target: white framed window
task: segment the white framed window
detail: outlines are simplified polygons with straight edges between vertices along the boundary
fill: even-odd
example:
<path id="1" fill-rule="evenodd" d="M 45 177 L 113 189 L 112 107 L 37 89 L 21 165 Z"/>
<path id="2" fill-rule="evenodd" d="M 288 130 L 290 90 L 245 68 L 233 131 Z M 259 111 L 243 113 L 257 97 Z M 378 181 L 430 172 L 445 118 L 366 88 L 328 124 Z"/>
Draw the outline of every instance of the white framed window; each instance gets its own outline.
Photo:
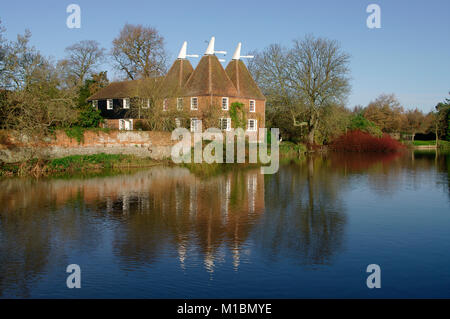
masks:
<path id="1" fill-rule="evenodd" d="M 231 118 L 220 118 L 220 126 L 221 130 L 228 131 L 232 130 L 231 129 Z"/>
<path id="2" fill-rule="evenodd" d="M 119 119 L 119 130 L 133 130 L 133 119 Z"/>
<path id="3" fill-rule="evenodd" d="M 229 98 L 227 97 L 222 97 L 222 110 L 228 110 L 229 106 Z"/>
<path id="4" fill-rule="evenodd" d="M 123 98 L 123 109 L 129 109 L 130 107 L 130 100 L 129 98 L 125 98 L 124 100 Z"/>
<path id="5" fill-rule="evenodd" d="M 183 98 L 177 98 L 177 108 L 178 110 L 182 110 L 183 108 Z"/>
<path id="6" fill-rule="evenodd" d="M 175 118 L 175 124 L 177 128 L 181 127 L 181 119 L 179 118 Z"/>
<path id="7" fill-rule="evenodd" d="M 168 109 L 168 103 L 167 99 L 164 99 L 163 102 L 163 111 L 167 111 Z"/>
<path id="8" fill-rule="evenodd" d="M 191 97 L 191 110 L 198 110 L 198 98 L 196 97 Z"/>
<path id="9" fill-rule="evenodd" d="M 250 131 L 256 131 L 257 129 L 257 120 L 255 119 L 249 119 L 248 121 L 247 130 Z"/>
<path id="10" fill-rule="evenodd" d="M 250 100 L 249 103 L 249 112 L 255 112 L 255 100 Z"/>
<path id="11" fill-rule="evenodd" d="M 98 100 L 92 100 L 92 107 L 94 108 L 98 108 Z"/>
<path id="12" fill-rule="evenodd" d="M 107 102 L 107 108 L 108 110 L 112 110 L 113 108 L 113 99 L 108 99 Z"/>
<path id="13" fill-rule="evenodd" d="M 143 100 L 142 101 L 142 107 L 143 109 L 147 109 L 150 108 L 150 99 L 145 99 Z"/>
<path id="14" fill-rule="evenodd" d="M 196 118 L 191 118 L 190 121 L 190 128 L 191 132 L 199 132 L 200 130 L 201 120 L 200 120 Z"/>

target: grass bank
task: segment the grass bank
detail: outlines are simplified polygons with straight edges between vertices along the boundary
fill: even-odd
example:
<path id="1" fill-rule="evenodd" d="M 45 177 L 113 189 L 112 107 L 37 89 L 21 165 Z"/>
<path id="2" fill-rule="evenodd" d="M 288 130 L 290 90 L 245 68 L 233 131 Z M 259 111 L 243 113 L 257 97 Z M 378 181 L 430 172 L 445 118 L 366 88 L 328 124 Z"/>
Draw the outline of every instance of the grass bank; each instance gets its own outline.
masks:
<path id="1" fill-rule="evenodd" d="M 413 142 L 406 143 L 404 144 L 415 146 L 413 147 L 430 146 L 434 146 L 436 145 L 436 141 L 434 140 L 416 140 Z M 438 142 L 438 146 L 440 149 L 449 150 L 450 150 L 450 143 L 449 141 L 439 140 Z"/>
<path id="2" fill-rule="evenodd" d="M 95 176 L 105 174 L 114 174 L 125 170 L 142 168 L 154 166 L 160 164 L 169 164 L 173 162 L 169 160 L 163 161 L 159 161 L 148 158 L 137 157 L 133 155 L 113 154 L 100 153 L 91 155 L 75 155 L 59 158 L 46 160 L 42 159 L 32 159 L 25 162 L 17 163 L 0 163 L 0 177 L 20 177 L 31 176 L 35 177 L 56 176 L 60 177 L 81 176 Z M 216 163 L 194 163 L 193 158 L 191 163 L 182 165 L 197 175 L 210 176 L 222 173 L 237 166 L 250 168 L 259 167 L 262 163 L 249 163 L 248 144 L 246 146 L 245 163 L 238 164 Z M 289 142 L 282 142 L 279 146 L 280 159 L 293 158 L 300 158 L 306 151 L 306 147 L 302 144 L 297 144 Z M 270 153 L 271 148 L 268 144 L 268 152 Z M 225 148 L 223 153 L 226 154 Z M 235 157 L 237 153 L 235 150 Z"/>
<path id="3" fill-rule="evenodd" d="M 76 175 L 87 171 L 94 172 L 109 171 L 153 166 L 163 163 L 147 158 L 142 158 L 131 155 L 115 154 L 109 154 L 101 153 L 90 155 L 74 155 L 50 160 L 34 159 L 21 163 L 8 164 L 4 163 L 0 164 L 0 177 L 29 176 L 37 177 L 55 175 Z"/>
<path id="4" fill-rule="evenodd" d="M 299 157 L 303 155 L 303 154 L 307 152 L 307 148 L 306 145 L 302 144 L 298 144 L 291 142 L 281 142 L 279 146 L 279 149 L 280 157 L 285 157 L 290 158 Z"/>
<path id="5" fill-rule="evenodd" d="M 439 143 L 438 144 L 440 149 L 450 150 L 450 142 L 448 141 L 439 140 Z"/>
<path id="6" fill-rule="evenodd" d="M 412 145 L 417 146 L 429 146 L 436 145 L 436 141 L 434 140 L 426 140 L 428 141 L 420 140 L 416 140 L 412 142 Z"/>

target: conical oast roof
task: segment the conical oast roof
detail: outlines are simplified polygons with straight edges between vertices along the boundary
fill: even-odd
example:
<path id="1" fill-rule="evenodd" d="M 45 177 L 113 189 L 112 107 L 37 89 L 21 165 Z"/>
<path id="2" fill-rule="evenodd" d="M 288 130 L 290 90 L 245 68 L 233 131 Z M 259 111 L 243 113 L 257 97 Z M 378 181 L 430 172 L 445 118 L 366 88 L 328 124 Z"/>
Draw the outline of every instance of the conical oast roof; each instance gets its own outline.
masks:
<path id="1" fill-rule="evenodd" d="M 207 54 L 202 57 L 197 66 L 185 85 L 185 93 L 189 96 L 197 96 L 210 95 L 232 97 L 237 96 L 237 91 L 232 82 L 227 75 L 218 58 L 214 55 Z"/>
<path id="2" fill-rule="evenodd" d="M 184 91 L 183 89 L 187 81 L 193 72 L 194 70 L 189 60 L 185 59 L 177 59 L 169 70 L 161 84 L 161 88 L 162 87 L 166 96 L 184 95 Z"/>
<path id="3" fill-rule="evenodd" d="M 237 91 L 238 96 L 241 97 L 253 99 L 259 99 L 264 100 L 265 98 L 261 91 L 252 77 L 250 73 L 244 63 L 239 59 L 234 59 L 230 61 L 225 70 L 228 76 L 231 80 Z"/>

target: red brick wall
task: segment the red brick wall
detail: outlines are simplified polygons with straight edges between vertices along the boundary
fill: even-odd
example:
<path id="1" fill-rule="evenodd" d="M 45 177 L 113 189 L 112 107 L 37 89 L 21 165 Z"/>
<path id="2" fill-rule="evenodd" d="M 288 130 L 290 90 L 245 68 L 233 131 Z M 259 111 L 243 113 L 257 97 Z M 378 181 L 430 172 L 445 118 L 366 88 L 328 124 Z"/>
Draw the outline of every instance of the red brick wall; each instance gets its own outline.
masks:
<path id="1" fill-rule="evenodd" d="M 118 145 L 131 146 L 138 146 L 150 144 L 154 146 L 165 146 L 174 145 L 177 141 L 171 141 L 171 132 L 153 131 L 124 131 L 112 130 L 108 132 L 100 131 L 94 131 L 88 130 L 84 132 L 84 140 L 80 143 L 74 138 L 67 136 L 66 132 L 62 130 L 58 130 L 53 137 L 49 138 L 25 142 L 20 140 L 20 134 L 10 134 L 8 137 L 8 143 L 4 145 L 0 142 L 0 148 L 6 148 L 10 145 L 21 147 L 31 146 L 38 147 L 40 146 L 45 147 L 53 146 L 64 147 L 79 147 L 102 146 L 114 146 Z"/>
<path id="2" fill-rule="evenodd" d="M 105 119 L 103 125 L 102 123 L 101 127 L 106 128 L 115 129 L 119 129 L 119 120 L 117 119 Z"/>
<path id="3" fill-rule="evenodd" d="M 261 100 L 244 98 L 233 97 L 229 97 L 229 109 L 231 104 L 235 102 L 239 102 L 244 104 L 244 109 L 246 112 L 246 119 L 257 119 L 258 128 L 265 128 L 265 101 Z M 197 96 L 198 100 L 198 111 L 191 110 L 191 97 L 183 97 L 183 110 L 188 110 L 191 117 L 200 117 L 202 110 L 205 110 L 210 107 L 217 107 L 220 111 L 222 107 L 222 97 L 216 96 Z M 171 98 L 167 100 L 167 104 L 168 108 L 174 109 L 176 108 L 177 98 Z M 250 100 L 255 100 L 255 112 L 249 112 L 249 106 Z M 222 111 L 224 117 L 230 117 L 228 111 Z M 163 108 L 163 104 L 161 101 L 156 107 Z M 232 127 L 234 128 L 234 123 L 231 123 Z"/>

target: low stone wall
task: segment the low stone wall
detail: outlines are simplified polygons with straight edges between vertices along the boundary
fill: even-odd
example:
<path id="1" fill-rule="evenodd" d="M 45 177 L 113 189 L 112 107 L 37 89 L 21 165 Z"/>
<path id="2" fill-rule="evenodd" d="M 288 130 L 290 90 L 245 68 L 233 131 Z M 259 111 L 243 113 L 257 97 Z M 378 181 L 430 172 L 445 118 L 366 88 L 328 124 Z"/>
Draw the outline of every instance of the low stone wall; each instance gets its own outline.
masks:
<path id="1" fill-rule="evenodd" d="M 64 131 L 57 131 L 54 136 L 45 138 L 41 140 L 34 140 L 18 133 L 8 133 L 7 137 L 3 136 L 0 142 L 0 161 L 8 163 L 19 162 L 33 158 L 41 158 L 45 159 L 56 158 L 73 155 L 85 155 L 101 153 L 114 154 L 127 154 L 142 157 L 150 157 L 157 160 L 170 157 L 171 147 L 177 141 L 171 141 L 171 132 L 139 131 L 112 131 L 108 132 L 88 130 L 84 132 L 84 141 L 80 142 L 73 138 L 68 137 Z"/>

